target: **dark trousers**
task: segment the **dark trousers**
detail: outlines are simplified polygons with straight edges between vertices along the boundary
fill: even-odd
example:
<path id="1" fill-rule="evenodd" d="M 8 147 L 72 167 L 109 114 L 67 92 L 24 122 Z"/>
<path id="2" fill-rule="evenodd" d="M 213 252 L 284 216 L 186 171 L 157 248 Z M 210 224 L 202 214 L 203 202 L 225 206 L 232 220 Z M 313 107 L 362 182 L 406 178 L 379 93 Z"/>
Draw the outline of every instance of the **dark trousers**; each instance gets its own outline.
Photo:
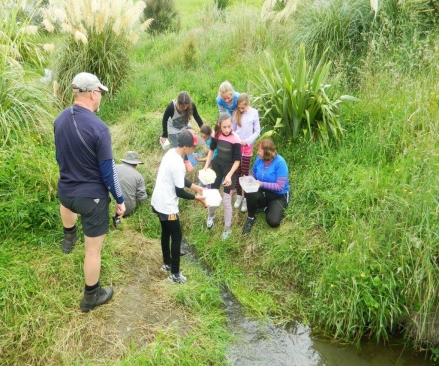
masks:
<path id="1" fill-rule="evenodd" d="M 257 192 L 251 193 L 246 193 L 247 205 L 248 213 L 248 217 L 254 217 L 256 213 L 257 208 L 265 208 L 266 220 L 267 224 L 271 227 L 275 227 L 279 226 L 282 219 L 284 215 L 285 208 L 287 207 L 289 197 L 288 194 L 279 194 L 260 188 Z"/>
<path id="2" fill-rule="evenodd" d="M 182 238 L 182 233 L 179 219 L 177 215 L 177 220 L 168 220 L 160 221 L 161 226 L 162 230 L 161 235 L 161 244 L 164 264 L 171 265 L 171 273 L 178 274 L 180 270 L 179 266 L 180 264 L 180 250 Z"/>

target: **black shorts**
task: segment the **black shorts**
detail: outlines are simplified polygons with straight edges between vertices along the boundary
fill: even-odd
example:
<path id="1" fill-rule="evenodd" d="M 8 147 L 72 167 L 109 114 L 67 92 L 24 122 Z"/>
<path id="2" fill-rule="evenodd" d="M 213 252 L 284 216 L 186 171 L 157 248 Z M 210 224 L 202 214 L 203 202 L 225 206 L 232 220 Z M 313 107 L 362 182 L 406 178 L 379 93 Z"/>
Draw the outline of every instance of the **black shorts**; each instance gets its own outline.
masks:
<path id="1" fill-rule="evenodd" d="M 81 197 L 66 197 L 58 196 L 59 200 L 63 206 L 80 215 L 84 234 L 88 237 L 97 237 L 106 234 L 109 228 L 109 208 L 110 198 L 101 199 L 97 199 Z"/>
<path id="2" fill-rule="evenodd" d="M 234 163 L 226 163 L 217 158 L 211 161 L 211 168 L 215 171 L 216 175 L 215 181 L 211 184 L 211 188 L 219 189 L 222 182 L 225 177 L 231 169 Z M 231 178 L 231 186 L 223 186 L 224 193 L 230 194 L 235 187 L 236 183 L 236 171 Z"/>

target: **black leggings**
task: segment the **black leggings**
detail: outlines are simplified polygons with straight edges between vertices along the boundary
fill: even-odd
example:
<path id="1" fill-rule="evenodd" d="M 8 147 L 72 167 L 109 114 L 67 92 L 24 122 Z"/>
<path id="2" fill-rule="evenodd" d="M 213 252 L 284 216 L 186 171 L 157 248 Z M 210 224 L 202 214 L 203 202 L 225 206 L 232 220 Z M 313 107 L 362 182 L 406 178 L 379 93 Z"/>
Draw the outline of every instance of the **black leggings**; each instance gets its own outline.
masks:
<path id="1" fill-rule="evenodd" d="M 271 227 L 275 227 L 279 226 L 282 219 L 284 215 L 285 210 L 287 206 L 289 197 L 288 194 L 279 194 L 260 188 L 257 192 L 251 193 L 246 193 L 247 205 L 248 213 L 248 217 L 254 217 L 256 213 L 257 208 L 265 208 L 266 220 L 267 224 Z"/>
<path id="2" fill-rule="evenodd" d="M 182 238 L 182 233 L 179 219 L 177 215 L 177 220 L 168 220 L 160 221 L 161 226 L 162 230 L 161 235 L 161 244 L 164 264 L 171 265 L 171 273 L 178 274 L 180 270 L 179 266 L 180 264 L 180 250 Z"/>

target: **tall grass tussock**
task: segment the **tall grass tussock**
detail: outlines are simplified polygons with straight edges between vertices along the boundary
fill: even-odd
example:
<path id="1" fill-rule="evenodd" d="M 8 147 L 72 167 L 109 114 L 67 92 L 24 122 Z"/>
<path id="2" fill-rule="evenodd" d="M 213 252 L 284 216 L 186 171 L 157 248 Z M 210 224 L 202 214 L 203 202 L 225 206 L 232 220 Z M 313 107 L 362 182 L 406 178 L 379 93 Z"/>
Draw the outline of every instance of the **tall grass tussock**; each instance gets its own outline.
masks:
<path id="1" fill-rule="evenodd" d="M 120 90 L 123 82 L 131 70 L 131 61 L 130 56 L 133 51 L 133 45 L 137 43 L 140 35 L 150 26 L 152 19 L 140 22 L 146 4 L 142 1 L 135 2 L 123 0 L 112 1 L 104 0 L 95 1 L 81 0 L 60 1 L 52 0 L 46 8 L 42 9 L 44 27 L 48 32 L 59 31 L 69 35 L 61 45 L 54 63 L 54 75 L 57 82 L 57 94 L 64 104 L 68 104 L 70 100 L 70 82 L 78 72 L 86 71 L 97 75 L 104 84 L 109 87 L 110 93 L 114 93 Z"/>

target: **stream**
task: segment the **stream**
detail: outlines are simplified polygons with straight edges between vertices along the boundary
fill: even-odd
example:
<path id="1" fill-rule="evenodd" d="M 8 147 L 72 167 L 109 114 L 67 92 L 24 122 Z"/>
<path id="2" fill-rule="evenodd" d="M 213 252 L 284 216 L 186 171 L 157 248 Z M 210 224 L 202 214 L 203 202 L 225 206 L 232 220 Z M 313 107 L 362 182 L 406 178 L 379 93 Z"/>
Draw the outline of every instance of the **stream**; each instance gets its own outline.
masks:
<path id="1" fill-rule="evenodd" d="M 277 326 L 270 322 L 263 322 L 249 318 L 243 314 L 242 306 L 230 292 L 224 291 L 221 296 L 229 322 L 230 331 L 237 338 L 228 351 L 227 359 L 229 364 L 233 366 L 396 366 L 430 366 L 435 364 L 424 357 L 425 353 L 415 355 L 411 349 L 405 349 L 399 344 L 384 346 L 378 344 L 372 340 L 362 343 L 360 349 L 347 345 L 320 340 L 311 334 L 311 330 L 308 326 L 298 323 L 283 327 Z M 196 252 L 185 238 L 182 246 L 187 253 L 186 258 L 191 261 L 200 264 Z"/>
<path id="2" fill-rule="evenodd" d="M 358 366 L 389 366 L 393 365 L 408 366 L 421 366 L 432 365 L 433 363 L 425 359 L 423 354 L 414 355 L 411 350 L 405 349 L 399 345 L 384 347 L 373 341 L 362 343 L 360 349 L 347 345 L 319 340 L 312 336 L 310 328 L 301 324 L 291 325 L 281 328 L 269 322 L 263 323 L 249 318 L 243 315 L 242 308 L 236 299 L 228 292 L 223 292 L 222 297 L 229 320 L 231 332 L 236 336 L 236 341 L 228 351 L 228 364 L 235 366 Z"/>

